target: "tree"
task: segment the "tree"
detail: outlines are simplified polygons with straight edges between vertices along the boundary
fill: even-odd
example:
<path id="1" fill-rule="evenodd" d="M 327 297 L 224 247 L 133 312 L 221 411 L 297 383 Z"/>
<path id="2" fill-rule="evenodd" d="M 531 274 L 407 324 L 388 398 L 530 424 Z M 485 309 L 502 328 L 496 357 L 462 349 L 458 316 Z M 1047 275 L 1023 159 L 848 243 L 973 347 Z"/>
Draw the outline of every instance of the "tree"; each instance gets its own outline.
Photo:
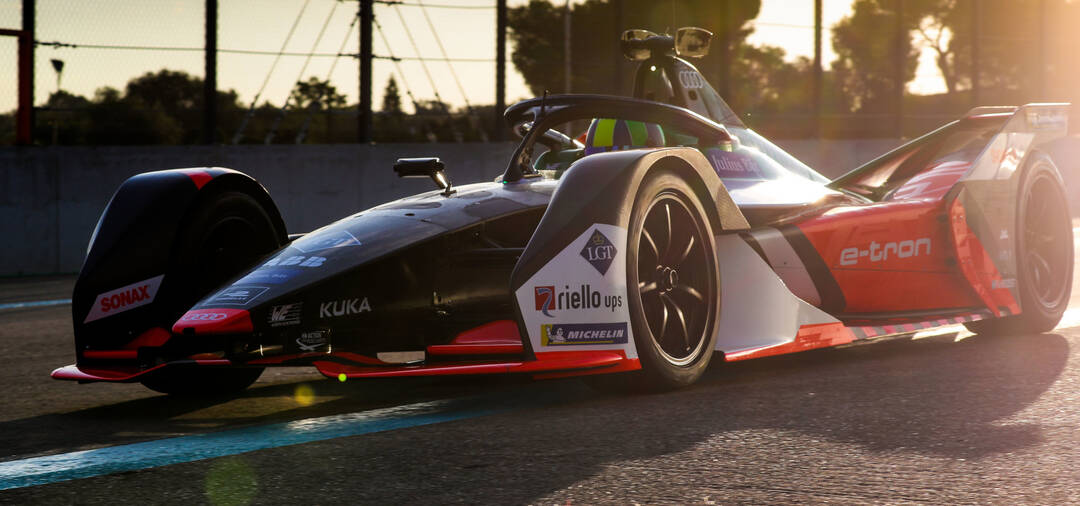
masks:
<path id="1" fill-rule="evenodd" d="M 203 84 L 201 79 L 191 76 L 185 72 L 164 69 L 154 73 L 147 73 L 128 82 L 123 100 L 135 109 L 146 110 L 156 110 L 172 120 L 181 131 L 179 138 L 169 143 L 197 143 L 201 135 L 201 123 L 203 92 Z"/>
<path id="2" fill-rule="evenodd" d="M 191 144 L 200 142 L 201 137 L 204 91 L 204 80 L 184 72 L 163 69 L 156 72 L 149 72 L 128 82 L 122 99 L 136 109 L 145 110 L 158 110 L 177 124 L 181 131 L 178 139 L 169 143 Z M 217 91 L 218 130 L 214 138 L 223 140 L 226 132 L 234 131 L 242 115 L 242 107 L 238 101 L 238 96 L 234 90 Z"/>
<path id="3" fill-rule="evenodd" d="M 83 96 L 72 94 L 61 89 L 51 94 L 43 107 L 38 108 L 34 131 L 34 138 L 51 145 L 67 145 L 82 144 L 86 142 L 85 135 L 92 127 L 88 122 L 85 113 L 93 104 Z"/>
<path id="4" fill-rule="evenodd" d="M 336 88 L 327 81 L 321 80 L 313 76 L 306 81 L 297 82 L 290 95 L 289 102 L 294 103 L 297 110 L 303 111 L 303 123 L 295 137 L 296 142 L 303 142 L 307 135 L 314 112 L 324 111 L 324 127 L 323 138 L 328 138 L 332 130 L 332 112 L 334 108 L 339 108 L 345 105 L 345 96 L 338 92 Z M 281 111 L 278 115 L 283 115 L 286 111 Z"/>
<path id="5" fill-rule="evenodd" d="M 392 75 L 391 75 L 384 90 L 383 101 L 381 111 L 385 114 L 398 115 L 402 114 L 400 93 L 396 81 Z"/>
<path id="6" fill-rule="evenodd" d="M 832 68 L 845 95 L 850 97 L 850 111 L 882 113 L 892 110 L 897 83 L 895 81 L 895 38 L 896 12 L 892 9 L 898 0 L 855 0 L 852 7 L 852 13 L 833 26 L 832 41 L 837 58 L 832 64 Z M 911 43 L 911 31 L 914 25 L 921 17 L 905 5 L 905 16 L 902 21 L 907 51 L 902 57 L 904 66 L 901 87 L 914 78 L 919 49 Z"/>
<path id="7" fill-rule="evenodd" d="M 935 62 L 945 81 L 948 94 L 952 95 L 957 91 L 962 67 L 965 71 L 970 69 L 970 50 L 957 51 L 957 46 L 970 48 L 970 44 L 965 44 L 956 37 L 956 33 L 967 33 L 970 28 L 970 14 L 971 2 L 964 3 L 966 8 L 961 8 L 959 0 L 918 0 L 916 6 L 916 15 L 922 17 L 916 20 L 915 28 L 919 46 L 931 48 L 935 53 Z"/>
<path id="8" fill-rule="evenodd" d="M 96 90 L 92 105 L 87 112 L 91 129 L 85 133 L 86 141 L 91 144 L 106 145 L 178 144 L 182 141 L 184 130 L 179 121 L 170 115 L 160 103 L 148 103 L 137 98 L 129 100 L 114 88 L 107 87 Z"/>
<path id="9" fill-rule="evenodd" d="M 694 62 L 706 76 L 717 75 L 722 58 L 722 41 L 729 40 L 730 49 L 737 48 L 752 30 L 745 25 L 760 11 L 760 0 L 685 0 L 678 2 L 647 0 L 622 0 L 622 26 L 616 27 L 613 22 L 616 17 L 615 8 L 609 0 L 586 0 L 583 4 L 572 5 L 571 48 L 572 53 L 571 86 L 574 93 L 615 93 L 615 78 L 626 82 L 633 78 L 630 74 L 619 75 L 621 55 L 618 36 L 627 28 L 641 28 L 660 33 L 674 33 L 675 29 L 685 25 L 701 26 L 715 33 L 711 55 Z M 534 94 L 541 95 L 546 90 L 554 93 L 564 91 L 563 9 L 562 2 L 557 5 L 545 0 L 531 0 L 528 4 L 512 8 L 508 12 L 509 35 L 515 46 L 511 60 L 523 76 Z M 733 28 L 727 30 L 725 24 Z"/>
<path id="10" fill-rule="evenodd" d="M 345 103 L 345 96 L 338 92 L 336 88 L 327 81 L 321 80 L 314 76 L 305 81 L 298 82 L 290 96 L 290 101 L 295 104 L 297 109 L 329 110 L 335 107 L 342 107 Z"/>

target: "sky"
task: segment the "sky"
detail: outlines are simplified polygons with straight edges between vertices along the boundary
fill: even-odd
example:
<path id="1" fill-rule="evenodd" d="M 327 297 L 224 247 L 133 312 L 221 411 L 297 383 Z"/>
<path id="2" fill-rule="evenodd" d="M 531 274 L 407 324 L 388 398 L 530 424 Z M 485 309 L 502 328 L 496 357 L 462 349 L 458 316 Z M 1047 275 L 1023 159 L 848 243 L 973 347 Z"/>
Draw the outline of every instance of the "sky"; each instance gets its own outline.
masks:
<path id="1" fill-rule="evenodd" d="M 475 7 L 471 9 L 427 8 L 429 20 L 417 6 L 376 5 L 375 14 L 390 47 L 376 30 L 373 49 L 377 56 L 442 57 L 441 45 L 451 57 L 482 60 L 471 62 L 427 62 L 427 73 L 420 61 L 400 61 L 400 71 L 390 60 L 378 59 L 373 63 L 374 103 L 378 109 L 388 76 L 395 74 L 407 105 L 406 86 L 420 100 L 438 97 L 456 106 L 494 102 L 494 0 L 425 0 L 429 4 L 449 4 Z M 79 44 L 197 47 L 203 46 L 203 0 L 37 0 L 37 40 Z M 296 28 L 283 50 L 298 53 L 358 53 L 358 33 L 350 26 L 357 3 L 328 0 L 220 0 L 219 9 L 218 49 L 279 52 L 295 20 Z M 43 102 L 57 87 L 57 75 L 49 60 L 63 60 L 62 90 L 90 97 L 99 86 L 122 88 L 130 78 L 164 68 L 203 75 L 203 54 L 197 51 L 130 50 L 38 47 L 35 74 L 37 104 Z M 356 58 L 314 57 L 305 65 L 305 56 L 282 56 L 274 68 L 274 55 L 218 54 L 218 88 L 237 90 L 242 103 L 248 104 L 259 94 L 259 102 L 283 103 L 297 78 L 327 78 L 354 104 L 358 96 L 358 64 Z M 813 2 L 809 0 L 764 0 L 750 42 L 783 47 L 790 58 L 813 55 Z M 13 37 L 0 37 L 0 74 L 10 78 L 0 81 L 0 111 L 15 108 L 16 45 Z M 945 90 L 930 54 L 924 54 L 910 90 L 917 93 L 935 93 Z M 850 11 L 851 0 L 824 0 L 825 41 L 823 45 L 825 65 L 834 58 L 827 29 Z M 21 16 L 19 0 L 0 0 L 0 28 L 19 28 Z M 507 102 L 531 95 L 521 76 L 508 61 Z M 511 7 L 526 0 L 510 0 Z"/>

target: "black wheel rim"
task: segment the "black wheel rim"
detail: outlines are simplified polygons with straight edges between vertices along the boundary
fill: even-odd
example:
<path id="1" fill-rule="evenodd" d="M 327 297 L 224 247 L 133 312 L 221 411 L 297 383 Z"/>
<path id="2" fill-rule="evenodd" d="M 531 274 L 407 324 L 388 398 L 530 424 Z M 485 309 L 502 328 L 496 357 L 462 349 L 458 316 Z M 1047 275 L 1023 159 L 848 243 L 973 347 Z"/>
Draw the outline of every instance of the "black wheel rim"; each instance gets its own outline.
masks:
<path id="1" fill-rule="evenodd" d="M 1042 176 L 1031 185 L 1025 204 L 1023 239 L 1023 271 L 1037 301 L 1046 308 L 1052 309 L 1061 304 L 1068 282 L 1067 276 L 1068 262 L 1072 261 L 1070 254 L 1071 229 L 1065 204 L 1053 180 Z"/>
<path id="2" fill-rule="evenodd" d="M 700 354 L 705 343 L 714 283 L 701 224 L 680 194 L 665 192 L 655 198 L 646 212 L 638 239 L 637 278 L 642 310 L 654 343 L 664 359 L 674 365 L 681 366 L 693 363 Z"/>

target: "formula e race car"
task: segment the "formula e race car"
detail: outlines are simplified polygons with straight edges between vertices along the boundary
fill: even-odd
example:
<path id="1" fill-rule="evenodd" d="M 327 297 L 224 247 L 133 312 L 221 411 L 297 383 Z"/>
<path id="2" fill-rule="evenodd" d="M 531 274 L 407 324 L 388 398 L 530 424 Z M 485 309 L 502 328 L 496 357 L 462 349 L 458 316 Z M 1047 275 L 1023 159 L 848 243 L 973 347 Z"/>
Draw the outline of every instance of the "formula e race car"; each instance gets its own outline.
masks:
<path id="1" fill-rule="evenodd" d="M 72 299 L 77 364 L 54 370 L 54 379 L 139 383 L 168 393 L 211 393 L 245 389 L 268 366 L 311 365 L 330 378 L 515 373 L 544 378 L 619 372 L 627 382 L 658 390 L 688 385 L 698 379 L 711 361 L 733 361 L 794 352 L 961 322 L 976 333 L 1043 332 L 1057 325 L 1069 301 L 1073 264 L 1071 223 L 1060 174 L 1043 146 L 1069 133 L 1069 104 L 981 107 L 830 182 L 744 125 L 686 58 L 706 54 L 711 33 L 689 27 L 670 37 L 633 29 L 622 36 L 625 55 L 639 62 L 633 97 L 553 94 L 509 106 L 504 117 L 522 137 L 503 174 L 491 182 L 454 187 L 438 158 L 401 159 L 394 167 L 399 176 L 431 178 L 439 189 L 358 212 L 310 233 L 289 235 L 271 197 L 254 179 L 221 167 L 142 173 L 127 180 L 112 197 L 95 230 Z M 588 132 L 576 139 L 559 132 L 558 127 L 577 124 Z"/>

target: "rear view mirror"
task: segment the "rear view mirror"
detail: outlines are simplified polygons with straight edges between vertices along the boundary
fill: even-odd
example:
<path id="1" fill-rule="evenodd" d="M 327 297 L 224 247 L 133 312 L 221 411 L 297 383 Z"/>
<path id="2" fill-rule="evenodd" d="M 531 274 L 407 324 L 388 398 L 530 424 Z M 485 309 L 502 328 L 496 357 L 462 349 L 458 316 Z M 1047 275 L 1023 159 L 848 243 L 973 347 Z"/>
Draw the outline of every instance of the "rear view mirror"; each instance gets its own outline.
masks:
<path id="1" fill-rule="evenodd" d="M 428 158 L 406 158 L 398 159 L 393 168 L 399 177 L 405 178 L 424 177 L 430 177 L 440 189 L 443 189 L 442 195 L 449 196 L 455 192 L 445 172 L 445 167 L 439 158 L 433 157 Z"/>
<path id="2" fill-rule="evenodd" d="M 679 28 L 676 33 L 675 38 L 675 44 L 676 54 L 682 57 L 691 57 L 695 58 L 702 57 L 707 55 L 713 33 L 702 28 L 692 27 Z"/>
<path id="3" fill-rule="evenodd" d="M 623 32 L 621 40 L 621 45 L 624 56 L 631 61 L 643 61 L 647 59 L 651 56 L 651 50 L 643 44 L 636 41 L 643 41 L 658 34 L 647 30 L 639 29 L 631 29 Z"/>

